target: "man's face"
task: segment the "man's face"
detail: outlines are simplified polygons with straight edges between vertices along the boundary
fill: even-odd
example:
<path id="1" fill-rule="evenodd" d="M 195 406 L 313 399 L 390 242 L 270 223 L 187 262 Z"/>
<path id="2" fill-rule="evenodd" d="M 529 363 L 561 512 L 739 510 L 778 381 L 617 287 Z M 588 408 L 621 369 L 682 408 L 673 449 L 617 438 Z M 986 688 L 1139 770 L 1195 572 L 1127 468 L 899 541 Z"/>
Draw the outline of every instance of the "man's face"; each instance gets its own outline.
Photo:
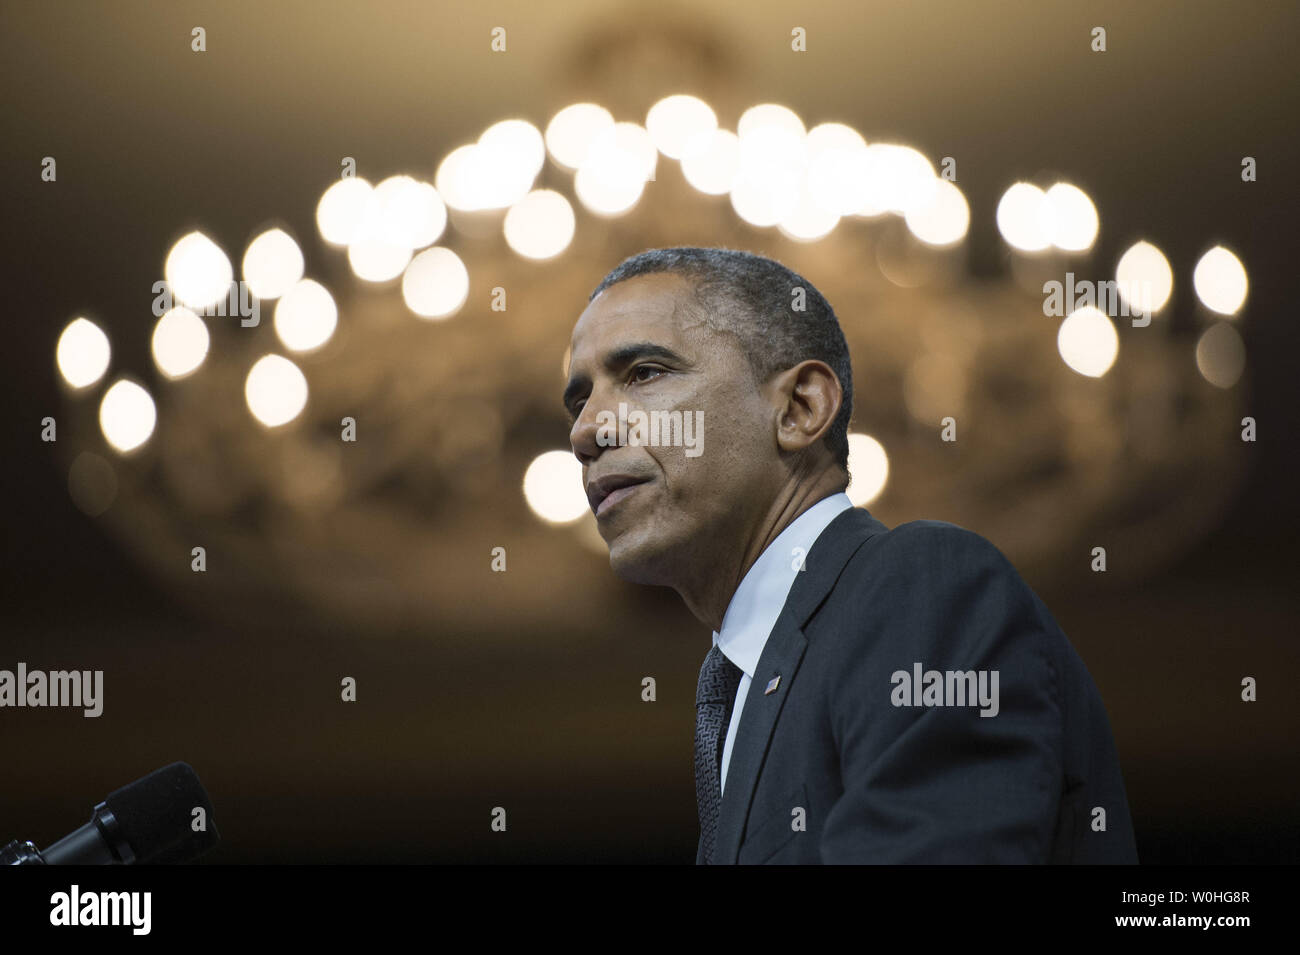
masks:
<path id="1" fill-rule="evenodd" d="M 597 504 L 597 526 L 610 551 L 611 566 L 620 577 L 634 582 L 672 586 L 684 569 L 707 563 L 713 553 L 734 547 L 761 513 L 779 479 L 775 426 L 777 410 L 764 398 L 735 337 L 709 329 L 685 306 L 693 294 L 686 280 L 669 272 L 627 279 L 604 290 L 582 313 L 573 332 L 565 402 L 573 421 L 570 444 L 582 464 L 584 485 Z M 601 423 L 618 417 L 620 401 L 631 412 L 676 411 L 704 424 L 701 452 L 689 457 L 684 446 L 598 443 Z M 609 485 L 632 480 L 637 484 L 609 494 Z"/>

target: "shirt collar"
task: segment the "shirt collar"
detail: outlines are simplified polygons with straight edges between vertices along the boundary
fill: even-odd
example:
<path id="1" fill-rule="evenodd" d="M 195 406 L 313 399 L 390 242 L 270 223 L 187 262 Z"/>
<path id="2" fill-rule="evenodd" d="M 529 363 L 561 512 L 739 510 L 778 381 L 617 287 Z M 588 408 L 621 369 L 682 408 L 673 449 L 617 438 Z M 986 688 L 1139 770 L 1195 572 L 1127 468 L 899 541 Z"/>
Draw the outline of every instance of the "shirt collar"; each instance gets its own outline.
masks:
<path id="1" fill-rule="evenodd" d="M 728 659 L 752 679 L 763 649 L 803 563 L 817 538 L 834 518 L 853 505 L 846 493 L 838 492 L 823 499 L 799 515 L 765 549 L 747 572 L 732 598 L 724 615 L 721 631 L 713 631 L 712 639 Z"/>

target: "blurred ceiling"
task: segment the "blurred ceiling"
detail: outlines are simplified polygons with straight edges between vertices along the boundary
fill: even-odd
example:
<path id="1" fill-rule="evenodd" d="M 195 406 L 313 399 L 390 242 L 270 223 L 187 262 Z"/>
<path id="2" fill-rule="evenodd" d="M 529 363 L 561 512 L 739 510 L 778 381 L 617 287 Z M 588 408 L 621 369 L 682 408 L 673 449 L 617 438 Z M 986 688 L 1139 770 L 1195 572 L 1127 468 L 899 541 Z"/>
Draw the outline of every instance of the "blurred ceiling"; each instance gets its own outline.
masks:
<path id="1" fill-rule="evenodd" d="M 1087 189 L 1101 214 L 1101 235 L 1091 261 L 1103 272 L 1135 238 L 1149 237 L 1164 247 L 1184 290 L 1192 261 L 1216 241 L 1237 249 L 1251 274 L 1252 291 L 1242 326 L 1248 340 L 1249 393 L 1231 395 L 1231 410 L 1267 411 L 1264 427 L 1276 435 L 1296 416 L 1288 368 L 1296 353 L 1296 325 L 1275 308 L 1279 277 L 1288 274 L 1294 227 L 1284 201 L 1300 89 L 1284 47 L 1298 20 L 1294 5 L 1254 6 L 1248 19 L 1229 6 L 1188 9 L 1185 4 L 913 3 L 745 4 L 571 3 L 559 10 L 526 3 L 459 7 L 426 3 L 290 4 L 6 5 L 0 13 L 9 104 L 11 267 L 34 320 L 14 323 L 12 352 L 26 371 L 4 383 L 21 406 L 46 415 L 60 407 L 50 357 L 57 332 L 72 314 L 102 315 L 112 332 L 115 368 L 149 372 L 150 293 L 166 251 L 180 234 L 199 226 L 236 251 L 264 224 L 283 221 L 304 241 L 309 273 L 330 276 L 344 309 L 361 316 L 377 307 L 314 234 L 314 204 L 346 155 L 373 181 L 398 171 L 431 177 L 440 158 L 496 120 L 518 115 L 542 126 L 563 104 L 594 98 L 623 119 L 642 120 L 647 106 L 669 92 L 700 92 L 729 126 L 748 105 L 772 99 L 795 108 L 809 123 L 844 120 L 870 138 L 900 138 L 934 157 L 953 155 L 972 211 L 964 252 L 968 275 L 1005 285 L 1009 270 L 992 214 L 1000 193 L 1017 178 L 1066 177 Z M 548 326 L 510 340 L 513 355 L 539 355 L 539 368 L 502 400 L 508 429 L 527 419 L 545 424 L 509 438 L 530 453 L 564 443 L 544 383 L 591 284 L 645 238 L 622 223 L 603 224 L 579 209 L 579 236 L 562 273 L 483 250 L 479 264 L 493 280 L 507 267 L 513 287 L 547 295 Z M 749 230 L 748 247 L 777 254 L 829 286 L 859 285 L 846 252 L 795 247 L 769 232 Z M 707 238 L 714 212 L 650 203 L 661 245 Z M 1287 499 L 1274 445 L 1261 445 L 1244 499 L 1258 514 Z M 84 518 L 67 507 L 63 483 L 39 468 L 33 478 L 54 501 L 27 530 L 63 520 L 71 533 L 84 532 Z M 45 154 L 60 159 L 58 188 L 44 188 L 31 171 Z M 379 361 L 401 361 L 405 344 L 395 337 L 367 355 L 373 380 Z M 551 565 L 524 597 L 530 604 L 555 593 Z M 1260 183 L 1240 183 L 1240 156 L 1259 158 Z M 473 350 L 476 332 L 452 322 L 446 340 Z M 1200 524 L 1221 521 L 1218 502 L 1193 502 Z M 885 499 L 881 513 L 891 523 L 920 516 Z M 956 293 L 974 302 L 995 300 L 993 284 Z M 807 30 L 808 54 L 789 52 L 793 26 Z M 1184 291 L 1171 323 L 1191 325 L 1190 297 Z M 207 53 L 190 51 L 190 29 L 206 29 Z M 1236 473 L 1189 490 L 1236 489 Z M 1107 28 L 1107 52 L 1089 48 L 1094 26 Z M 494 27 L 506 28 L 507 53 L 488 48 Z M 887 286 L 883 306 L 907 309 Z M 532 526 L 533 542 L 542 547 L 549 529 Z M 454 595 L 463 584 L 452 575 L 443 585 Z M 499 374 L 481 387 L 510 388 Z M 1009 530 L 992 538 L 1014 546 Z"/>

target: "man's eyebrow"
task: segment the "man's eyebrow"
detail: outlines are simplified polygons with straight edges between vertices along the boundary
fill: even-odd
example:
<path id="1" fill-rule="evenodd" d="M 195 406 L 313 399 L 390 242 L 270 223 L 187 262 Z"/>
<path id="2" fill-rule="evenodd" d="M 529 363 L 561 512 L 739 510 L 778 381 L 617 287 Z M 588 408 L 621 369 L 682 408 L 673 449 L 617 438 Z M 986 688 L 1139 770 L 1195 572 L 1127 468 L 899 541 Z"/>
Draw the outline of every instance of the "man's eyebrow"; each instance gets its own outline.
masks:
<path id="1" fill-rule="evenodd" d="M 692 364 L 680 354 L 664 345 L 646 341 L 626 344 L 614 349 L 606 355 L 603 363 L 606 370 L 615 371 L 640 359 L 657 358 L 681 366 L 688 366 Z M 585 374 L 571 377 L 565 388 L 563 395 L 563 405 L 566 413 L 572 416 L 571 403 L 579 394 L 590 386 L 590 380 Z"/>

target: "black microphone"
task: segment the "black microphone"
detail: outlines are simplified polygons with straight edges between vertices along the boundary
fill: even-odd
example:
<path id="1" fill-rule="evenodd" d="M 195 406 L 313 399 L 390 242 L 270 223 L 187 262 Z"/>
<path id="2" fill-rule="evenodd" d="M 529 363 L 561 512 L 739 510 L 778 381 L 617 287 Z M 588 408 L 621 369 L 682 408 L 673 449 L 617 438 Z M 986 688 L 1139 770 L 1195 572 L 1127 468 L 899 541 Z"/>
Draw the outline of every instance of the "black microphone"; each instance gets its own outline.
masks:
<path id="1" fill-rule="evenodd" d="M 191 766 L 177 761 L 111 793 L 104 801 L 94 807 L 91 821 L 41 852 L 28 843 L 11 843 L 0 851 L 0 862 L 15 864 L 90 865 L 172 864 L 190 861 L 211 849 L 219 840 L 210 799 Z M 202 809 L 203 829 L 194 830 L 195 809 Z"/>

